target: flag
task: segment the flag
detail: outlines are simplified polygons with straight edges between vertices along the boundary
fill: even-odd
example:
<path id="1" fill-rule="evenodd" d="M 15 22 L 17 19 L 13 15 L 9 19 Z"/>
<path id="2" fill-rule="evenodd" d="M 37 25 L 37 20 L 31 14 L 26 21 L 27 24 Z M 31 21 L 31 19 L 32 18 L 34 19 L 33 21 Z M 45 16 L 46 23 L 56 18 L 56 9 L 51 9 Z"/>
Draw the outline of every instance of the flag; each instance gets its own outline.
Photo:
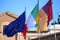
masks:
<path id="1" fill-rule="evenodd" d="M 25 10 L 19 17 L 8 25 L 3 31 L 3 33 L 9 37 L 11 37 L 18 32 L 23 32 L 24 31 L 25 19 Z"/>
<path id="2" fill-rule="evenodd" d="M 31 29 L 29 28 L 35 27 L 36 22 L 36 18 L 38 11 L 38 2 L 33 9 L 27 20 L 27 26 L 29 31 Z"/>
<path id="3" fill-rule="evenodd" d="M 40 27 L 40 32 L 46 31 L 47 29 L 47 27 L 49 23 L 52 19 L 53 18 L 52 15 L 52 7 L 51 0 L 49 0 L 45 6 L 39 11 L 37 16 L 36 19 L 36 24 L 41 26 L 37 27 L 37 31 L 36 29 L 37 32 L 39 27 Z"/>
<path id="4" fill-rule="evenodd" d="M 28 30 L 27 29 L 27 25 L 25 23 L 24 30 L 22 33 L 25 40 L 26 38 L 26 33 Z"/>
<path id="5" fill-rule="evenodd" d="M 37 20 L 36 18 L 36 20 L 38 23 L 37 31 L 38 30 L 40 26 L 40 31 L 45 31 L 46 29 L 44 28 L 47 28 L 47 24 L 48 18 L 46 14 L 44 13 L 42 9 L 38 12 Z"/>
<path id="6" fill-rule="evenodd" d="M 42 8 L 44 10 L 48 17 L 48 25 L 50 20 L 51 22 L 52 17 L 53 19 L 52 12 L 52 2 L 53 1 L 49 0 L 47 4 Z"/>

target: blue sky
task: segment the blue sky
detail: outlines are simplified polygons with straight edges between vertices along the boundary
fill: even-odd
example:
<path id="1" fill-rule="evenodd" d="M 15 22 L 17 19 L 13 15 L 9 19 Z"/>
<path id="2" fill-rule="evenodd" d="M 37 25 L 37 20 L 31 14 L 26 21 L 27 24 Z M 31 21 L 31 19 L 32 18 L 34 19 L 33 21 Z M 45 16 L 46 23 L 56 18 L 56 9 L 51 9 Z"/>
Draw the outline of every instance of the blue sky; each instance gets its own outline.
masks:
<path id="1" fill-rule="evenodd" d="M 23 14 L 22 13 L 25 9 L 26 6 L 26 20 L 30 14 L 30 13 L 33 9 L 36 4 L 37 4 L 38 0 L 0 0 L 0 13 L 3 12 L 9 11 L 13 13 L 14 13 L 19 16 L 19 15 Z M 60 13 L 60 7 L 59 3 L 60 5 L 60 0 L 52 0 L 53 12 L 53 16 L 54 21 L 58 21 L 57 20 L 58 16 Z M 39 0 L 39 9 L 40 9 L 50 0 Z M 53 20 L 52 20 L 49 25 L 51 26 L 51 24 L 53 21 Z M 34 28 L 33 28 L 34 31 L 36 29 Z M 32 29 L 31 29 L 31 30 L 32 30 Z"/>

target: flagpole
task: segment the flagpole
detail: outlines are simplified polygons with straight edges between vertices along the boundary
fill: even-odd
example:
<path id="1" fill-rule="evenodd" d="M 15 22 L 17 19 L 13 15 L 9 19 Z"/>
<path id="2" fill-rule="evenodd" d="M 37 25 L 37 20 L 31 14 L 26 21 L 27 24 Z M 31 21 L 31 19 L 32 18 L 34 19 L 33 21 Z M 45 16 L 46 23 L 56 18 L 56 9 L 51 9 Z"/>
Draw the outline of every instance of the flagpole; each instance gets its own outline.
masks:
<path id="1" fill-rule="evenodd" d="M 38 40 L 40 40 L 40 23 L 38 26 Z M 38 12 L 39 10 L 39 0 L 38 1 Z M 39 20 L 40 22 L 40 19 Z"/>
<path id="2" fill-rule="evenodd" d="M 26 5 L 25 7 L 25 14 L 26 12 Z M 25 23 L 26 25 L 26 20 Z M 24 39 L 26 40 L 26 38 Z"/>
<path id="3" fill-rule="evenodd" d="M 55 29 L 56 31 L 55 26 L 55 21 L 54 23 L 54 28 L 55 40 L 57 40 L 56 35 Z"/>
<path id="4" fill-rule="evenodd" d="M 17 38 L 18 34 L 16 32 L 15 39 L 16 40 L 17 40 L 18 36 Z M 16 19 L 16 17 L 13 18 Z"/>
<path id="5" fill-rule="evenodd" d="M 55 29 L 56 31 L 55 26 L 55 20 L 53 19 L 54 24 L 54 28 L 55 40 L 57 40 L 56 35 Z M 53 2 L 52 1 L 52 3 L 53 3 Z M 54 15 L 54 14 L 53 13 L 53 15 Z"/>
<path id="6" fill-rule="evenodd" d="M 55 29 L 56 31 L 55 26 L 55 20 L 53 18 L 54 24 L 54 28 L 55 40 L 57 40 L 56 35 Z"/>
<path id="7" fill-rule="evenodd" d="M 16 33 L 15 40 L 17 40 L 18 36 L 17 38 L 17 34 Z"/>
<path id="8" fill-rule="evenodd" d="M 40 40 L 40 26 L 38 24 L 38 39 Z"/>

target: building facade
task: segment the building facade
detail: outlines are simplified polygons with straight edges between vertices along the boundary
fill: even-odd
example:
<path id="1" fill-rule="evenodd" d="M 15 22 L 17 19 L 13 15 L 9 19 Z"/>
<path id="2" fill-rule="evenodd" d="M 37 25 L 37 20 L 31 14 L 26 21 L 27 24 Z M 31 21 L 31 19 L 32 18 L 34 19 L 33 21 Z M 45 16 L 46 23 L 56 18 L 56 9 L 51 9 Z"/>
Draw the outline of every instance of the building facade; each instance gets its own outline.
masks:
<path id="1" fill-rule="evenodd" d="M 6 12 L 0 13 L 0 40 L 15 40 L 15 35 L 12 37 L 8 37 L 5 35 L 3 33 L 4 28 L 11 22 L 14 20 L 16 20 L 14 19 L 18 16 L 8 11 Z"/>

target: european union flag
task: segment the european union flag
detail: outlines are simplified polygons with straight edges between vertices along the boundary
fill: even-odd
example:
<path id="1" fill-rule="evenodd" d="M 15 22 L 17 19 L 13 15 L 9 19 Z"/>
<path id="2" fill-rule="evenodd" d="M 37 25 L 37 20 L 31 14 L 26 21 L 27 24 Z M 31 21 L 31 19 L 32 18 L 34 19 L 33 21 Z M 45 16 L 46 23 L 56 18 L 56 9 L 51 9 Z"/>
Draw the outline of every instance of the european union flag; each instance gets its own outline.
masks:
<path id="1" fill-rule="evenodd" d="M 25 10 L 19 17 L 8 25 L 3 31 L 4 34 L 10 37 L 17 33 L 18 32 L 23 32 L 24 31 L 25 19 Z"/>

